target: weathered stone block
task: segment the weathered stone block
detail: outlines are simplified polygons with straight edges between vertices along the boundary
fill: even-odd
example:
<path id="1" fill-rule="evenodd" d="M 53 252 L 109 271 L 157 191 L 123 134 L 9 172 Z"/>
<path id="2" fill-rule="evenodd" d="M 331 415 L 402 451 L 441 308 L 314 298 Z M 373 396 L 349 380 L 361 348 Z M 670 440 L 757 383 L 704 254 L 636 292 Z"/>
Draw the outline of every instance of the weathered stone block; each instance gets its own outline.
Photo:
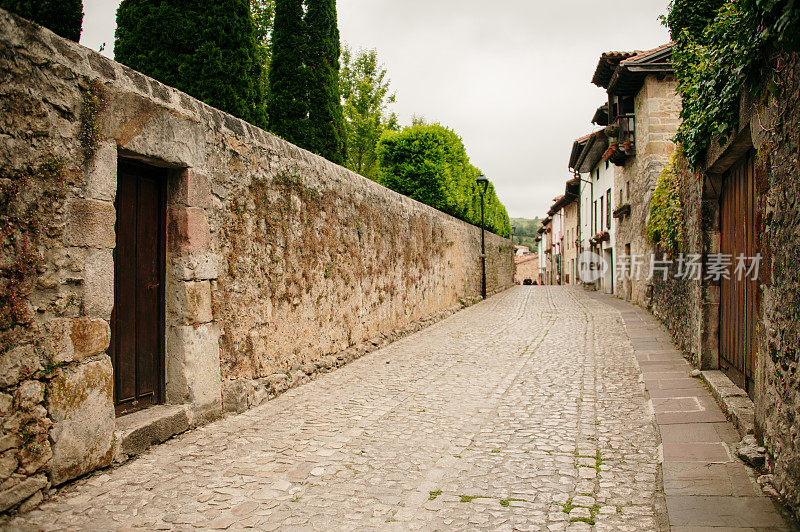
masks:
<path id="1" fill-rule="evenodd" d="M 65 363 L 74 360 L 74 353 L 71 336 L 71 331 L 72 327 L 70 319 L 60 318 L 54 320 L 47 324 L 46 329 L 46 334 L 42 342 L 42 348 L 46 360 L 56 363 Z"/>
<path id="2" fill-rule="evenodd" d="M 223 393 L 222 397 L 223 411 L 227 413 L 237 413 L 244 412 L 248 407 L 248 392 L 246 384 L 243 379 L 232 380 L 224 381 L 223 386 Z"/>
<path id="3" fill-rule="evenodd" d="M 193 207 L 206 208 L 210 207 L 211 203 L 211 187 L 210 182 L 207 176 L 195 169 L 190 168 L 184 171 L 178 179 L 174 181 L 175 187 L 171 199 L 172 203 Z"/>
<path id="4" fill-rule="evenodd" d="M 80 317 L 72 320 L 71 325 L 71 331 L 70 335 L 73 347 L 73 361 L 79 361 L 97 355 L 104 353 L 109 346 L 110 340 L 110 326 L 105 320 L 97 318 Z"/>
<path id="5" fill-rule="evenodd" d="M 47 480 L 44 475 L 36 475 L 38 476 L 28 478 L 22 481 L 10 488 L 0 492 L 0 511 L 4 511 L 20 503 L 48 485 Z"/>
<path id="6" fill-rule="evenodd" d="M 119 438 L 120 453 L 129 456 L 141 454 L 151 446 L 164 441 L 189 429 L 189 411 L 185 405 L 160 405 L 123 416 L 117 420 L 117 434 Z"/>
<path id="7" fill-rule="evenodd" d="M 50 470 L 51 481 L 55 486 L 97 468 L 109 465 L 112 459 L 115 418 L 113 403 L 113 382 L 111 361 L 107 356 L 81 365 L 61 370 L 50 382 L 47 400 L 48 413 L 55 423 L 51 431 L 53 457 Z"/>
<path id="8" fill-rule="evenodd" d="M 114 272 L 113 251 L 109 249 L 90 250 L 85 260 L 83 308 L 85 315 L 92 317 L 97 317 L 109 320 L 114 304 Z"/>
<path id="9" fill-rule="evenodd" d="M 219 330 L 212 324 L 205 324 L 198 326 L 174 326 L 169 328 L 167 338 L 167 351 L 170 355 L 167 359 L 167 400 L 172 403 L 189 403 L 193 408 L 221 408 L 222 398 L 219 347 Z"/>
<path id="10" fill-rule="evenodd" d="M 87 199 L 74 199 L 68 203 L 68 243 L 72 246 L 100 248 L 113 248 L 115 244 L 115 226 L 116 214 L 113 203 Z"/>
<path id="11" fill-rule="evenodd" d="M 35 380 L 29 380 L 23 382 L 19 387 L 15 395 L 16 402 L 19 407 L 27 409 L 32 407 L 40 403 L 44 400 L 44 385 L 41 381 Z"/>
<path id="12" fill-rule="evenodd" d="M 19 450 L 20 470 L 27 475 L 31 475 L 43 470 L 53 456 L 51 446 L 47 434 L 39 434 L 32 440 L 25 443 Z"/>
<path id="13" fill-rule="evenodd" d="M 171 207 L 169 211 L 170 245 L 173 250 L 184 253 L 189 253 L 204 250 L 210 243 L 210 234 L 207 217 L 203 209 L 195 207 Z"/>
<path id="14" fill-rule="evenodd" d="M 0 354 L 0 387 L 4 388 L 13 385 L 30 376 L 40 369 L 40 364 L 33 345 L 17 345 L 8 350 Z"/>
<path id="15" fill-rule="evenodd" d="M 117 148 L 115 140 L 109 140 L 99 144 L 86 175 L 85 193 L 87 198 L 106 201 L 113 202 L 116 196 L 117 182 Z"/>
<path id="16" fill-rule="evenodd" d="M 177 256 L 173 258 L 173 269 L 174 275 L 177 280 L 211 280 L 219 278 L 219 256 L 209 253 L 204 254 L 186 255 Z"/>
<path id="17" fill-rule="evenodd" d="M 16 471 L 18 463 L 18 460 L 14 451 L 10 451 L 0 454 L 0 481 L 4 481 Z"/>
<path id="18" fill-rule="evenodd" d="M 190 281 L 178 283 L 177 294 L 174 311 L 180 321 L 185 324 L 194 324 L 207 323 L 213 321 L 211 294 L 211 289 L 209 281 Z"/>

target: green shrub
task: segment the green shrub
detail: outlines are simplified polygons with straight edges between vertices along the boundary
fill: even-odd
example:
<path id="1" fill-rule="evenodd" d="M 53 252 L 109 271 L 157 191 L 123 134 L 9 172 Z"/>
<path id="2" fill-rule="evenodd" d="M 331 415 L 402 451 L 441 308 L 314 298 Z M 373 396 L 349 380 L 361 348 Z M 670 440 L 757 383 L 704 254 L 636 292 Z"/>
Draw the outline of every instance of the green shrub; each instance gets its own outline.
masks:
<path id="1" fill-rule="evenodd" d="M 197 0 L 193 2 L 174 0 L 122 0 L 117 12 L 117 24 L 115 46 L 115 59 L 166 84 L 177 88 L 211 105 L 261 127 L 266 125 L 260 60 L 254 23 L 249 8 L 249 0 Z"/>
<path id="2" fill-rule="evenodd" d="M 684 219 L 680 195 L 680 186 L 676 171 L 676 158 L 680 156 L 679 152 L 676 152 L 662 171 L 657 181 L 650 205 L 650 215 L 646 225 L 646 237 L 656 246 L 673 254 L 678 254 L 683 243 Z"/>
<path id="3" fill-rule="evenodd" d="M 82 29 L 83 13 L 82 0 L 0 0 L 0 7 L 39 24 L 51 30 L 61 36 L 77 42 L 79 41 Z"/>

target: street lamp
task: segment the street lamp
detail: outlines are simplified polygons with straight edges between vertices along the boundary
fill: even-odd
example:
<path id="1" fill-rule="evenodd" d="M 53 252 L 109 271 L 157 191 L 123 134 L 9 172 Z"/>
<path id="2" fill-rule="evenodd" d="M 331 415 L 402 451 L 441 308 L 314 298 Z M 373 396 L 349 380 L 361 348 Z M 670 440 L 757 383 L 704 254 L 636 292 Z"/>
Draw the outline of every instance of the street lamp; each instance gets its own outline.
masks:
<path id="1" fill-rule="evenodd" d="M 476 182 L 481 198 L 481 253 L 482 275 L 482 288 L 481 293 L 484 300 L 486 299 L 486 265 L 485 242 L 485 201 L 484 197 L 488 188 L 489 180 L 483 175 L 481 175 L 476 178 Z"/>
<path id="2" fill-rule="evenodd" d="M 515 232 L 516 228 L 513 224 L 511 227 L 512 245 L 516 245 L 515 242 Z"/>

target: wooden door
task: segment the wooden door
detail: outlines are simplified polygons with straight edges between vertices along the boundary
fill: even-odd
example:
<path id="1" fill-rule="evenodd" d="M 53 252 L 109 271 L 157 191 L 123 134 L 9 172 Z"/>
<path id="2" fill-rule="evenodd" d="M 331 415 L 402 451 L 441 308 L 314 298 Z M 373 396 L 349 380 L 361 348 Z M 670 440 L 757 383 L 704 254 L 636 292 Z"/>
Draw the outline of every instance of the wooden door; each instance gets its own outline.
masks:
<path id="1" fill-rule="evenodd" d="M 116 246 L 114 254 L 115 274 L 115 301 L 112 319 L 111 355 L 114 371 L 114 396 L 117 413 L 122 414 L 161 402 L 163 398 L 164 350 L 165 194 L 166 177 L 161 170 L 121 160 L 118 167 L 118 185 L 116 203 Z"/>
<path id="2" fill-rule="evenodd" d="M 740 279 L 735 270 L 738 256 L 755 257 L 757 252 L 755 237 L 755 190 L 752 153 L 736 163 L 724 177 L 721 198 L 721 254 L 731 256 L 732 262 L 730 279 L 721 279 L 720 304 L 719 352 L 720 367 L 737 385 L 751 393 L 756 342 L 756 298 L 759 282 L 748 277 Z"/>

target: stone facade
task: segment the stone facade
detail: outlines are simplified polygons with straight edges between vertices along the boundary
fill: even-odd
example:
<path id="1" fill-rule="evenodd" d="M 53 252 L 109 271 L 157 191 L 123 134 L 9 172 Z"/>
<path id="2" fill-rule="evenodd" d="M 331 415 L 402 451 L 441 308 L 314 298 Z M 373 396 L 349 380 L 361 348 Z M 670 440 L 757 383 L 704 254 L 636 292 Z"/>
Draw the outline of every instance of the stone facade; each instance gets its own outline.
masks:
<path id="1" fill-rule="evenodd" d="M 522 284 L 527 278 L 538 283 L 539 279 L 539 257 L 538 253 L 532 253 L 515 258 L 515 283 Z"/>
<path id="2" fill-rule="evenodd" d="M 0 511 L 39 503 L 43 490 L 109 464 L 119 454 L 113 395 L 114 369 L 108 354 L 114 293 L 115 204 L 118 160 L 131 159 L 166 170 L 165 393 L 167 403 L 187 405 L 190 426 L 253 406 L 474 301 L 480 292 L 480 230 L 389 190 L 67 40 L 0 10 L 0 110 L 0 202 L 13 230 L 4 236 L 0 264 L 3 298 L 0 334 Z M 490 294 L 513 284 L 512 246 L 508 240 L 489 233 L 487 237 L 487 283 Z M 91 97 L 104 103 L 98 115 L 85 112 Z M 100 131 L 97 142 L 88 133 Z"/>
<path id="3" fill-rule="evenodd" d="M 649 271 L 649 257 L 655 251 L 645 235 L 645 227 L 649 215 L 650 203 L 657 179 L 675 149 L 675 145 L 672 140 L 680 123 L 680 99 L 676 92 L 677 82 L 675 76 L 670 74 L 660 79 L 657 75 L 648 75 L 635 98 L 635 134 L 636 154 L 625 161 L 624 167 L 616 169 L 614 180 L 614 188 L 619 194 L 617 203 L 628 203 L 632 206 L 630 215 L 616 221 L 615 236 L 615 257 L 640 255 L 645 257 L 644 272 Z M 648 307 L 653 298 L 651 283 L 647 280 L 634 278 L 617 283 L 614 293 L 639 305 Z"/>
<path id="4" fill-rule="evenodd" d="M 720 249 L 720 218 L 719 195 L 725 172 L 751 149 L 755 154 L 756 223 L 754 228 L 758 252 L 763 256 L 760 272 L 760 288 L 757 298 L 757 319 L 755 364 L 751 396 L 755 410 L 755 434 L 767 450 L 767 467 L 773 476 L 772 483 L 784 501 L 800 518 L 800 379 L 798 375 L 798 353 L 800 349 L 797 312 L 800 307 L 800 268 L 796 259 L 800 253 L 800 240 L 797 233 L 800 196 L 798 149 L 800 142 L 800 108 L 797 103 L 800 92 L 800 53 L 777 58 L 772 77 L 781 82 L 779 95 L 765 95 L 756 102 L 749 94 L 742 97 L 739 130 L 724 144 L 713 142 L 702 169 L 692 170 L 681 156 L 677 159 L 684 219 L 684 253 L 718 253 Z M 651 309 L 671 330 L 676 341 L 703 370 L 719 368 L 720 285 L 706 280 L 696 282 L 654 281 Z M 744 390 L 729 392 L 746 399 Z"/>

